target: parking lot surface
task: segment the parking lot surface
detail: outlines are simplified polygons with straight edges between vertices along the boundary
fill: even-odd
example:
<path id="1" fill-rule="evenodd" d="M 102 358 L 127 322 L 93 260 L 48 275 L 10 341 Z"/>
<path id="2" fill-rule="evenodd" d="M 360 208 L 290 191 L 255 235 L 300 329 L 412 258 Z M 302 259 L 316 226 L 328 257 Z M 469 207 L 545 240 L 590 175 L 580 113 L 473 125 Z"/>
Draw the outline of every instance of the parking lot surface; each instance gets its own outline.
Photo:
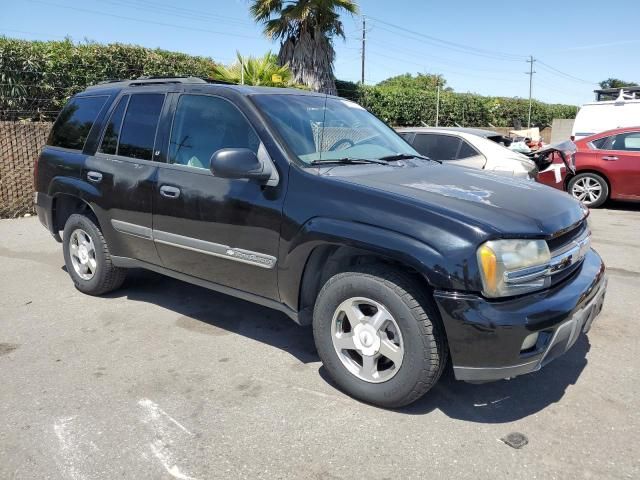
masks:
<path id="1" fill-rule="evenodd" d="M 133 271 L 122 290 L 98 299 L 76 292 L 65 270 L 61 247 L 34 218 L 0 221 L 0 479 L 210 479 L 233 478 L 377 479 L 448 478 L 455 479 L 640 478 L 640 207 L 624 204 L 593 212 L 593 243 L 608 265 L 609 287 L 604 309 L 587 337 L 583 335 L 571 351 L 535 374 L 490 384 L 473 385 L 455 381 L 448 371 L 435 388 L 416 404 L 400 410 L 384 410 L 354 401 L 336 389 L 319 363 L 309 328 L 300 328 L 280 313 L 152 273 Z M 528 444 L 517 450 L 500 440 L 513 431 L 527 436 Z"/>

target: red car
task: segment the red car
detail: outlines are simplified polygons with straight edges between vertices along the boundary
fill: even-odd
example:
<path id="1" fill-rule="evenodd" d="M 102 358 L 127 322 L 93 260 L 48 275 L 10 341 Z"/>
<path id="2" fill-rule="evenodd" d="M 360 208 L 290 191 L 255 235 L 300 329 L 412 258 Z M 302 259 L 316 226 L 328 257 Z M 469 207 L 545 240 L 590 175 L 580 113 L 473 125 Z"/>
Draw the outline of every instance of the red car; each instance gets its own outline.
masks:
<path id="1" fill-rule="evenodd" d="M 608 199 L 640 201 L 640 127 L 631 127 L 611 130 L 587 137 L 575 142 L 577 148 L 575 165 L 576 175 L 568 174 L 559 157 L 548 169 L 538 174 L 538 182 L 557 188 L 565 190 L 589 207 L 595 208 L 600 206 Z"/>

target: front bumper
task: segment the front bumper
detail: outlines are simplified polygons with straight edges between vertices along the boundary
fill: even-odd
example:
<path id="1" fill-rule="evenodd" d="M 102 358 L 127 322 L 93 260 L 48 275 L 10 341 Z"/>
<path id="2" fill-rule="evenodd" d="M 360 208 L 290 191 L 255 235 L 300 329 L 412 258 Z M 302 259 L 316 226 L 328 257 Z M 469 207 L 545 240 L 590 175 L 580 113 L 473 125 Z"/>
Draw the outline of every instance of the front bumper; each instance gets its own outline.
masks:
<path id="1" fill-rule="evenodd" d="M 444 323 L 456 378 L 461 380 L 482 382 L 509 378 L 536 371 L 571 348 L 582 331 L 587 331 L 602 308 L 607 284 L 604 265 L 600 257 L 594 250 L 590 250 L 585 257 L 583 263 L 573 276 L 548 290 L 516 298 L 497 301 L 490 301 L 480 296 L 441 291 L 434 292 L 434 296 Z M 526 336 L 538 332 L 538 340 L 532 348 L 521 350 Z"/>

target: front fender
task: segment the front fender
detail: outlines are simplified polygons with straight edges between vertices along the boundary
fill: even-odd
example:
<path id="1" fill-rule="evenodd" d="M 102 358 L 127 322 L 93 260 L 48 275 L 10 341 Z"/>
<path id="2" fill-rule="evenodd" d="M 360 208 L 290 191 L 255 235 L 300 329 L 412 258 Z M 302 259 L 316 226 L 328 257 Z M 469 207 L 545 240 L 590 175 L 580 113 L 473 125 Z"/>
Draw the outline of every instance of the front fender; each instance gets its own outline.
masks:
<path id="1" fill-rule="evenodd" d="M 394 260 L 410 267 L 424 275 L 429 283 L 436 288 L 444 288 L 451 283 L 445 266 L 446 260 L 437 249 L 411 237 L 390 230 L 367 224 L 329 218 L 316 217 L 307 221 L 290 241 L 283 243 L 279 263 L 279 285 L 281 300 L 292 309 L 298 310 L 300 287 L 307 261 L 315 248 L 322 246 L 345 246 L 359 249 Z"/>

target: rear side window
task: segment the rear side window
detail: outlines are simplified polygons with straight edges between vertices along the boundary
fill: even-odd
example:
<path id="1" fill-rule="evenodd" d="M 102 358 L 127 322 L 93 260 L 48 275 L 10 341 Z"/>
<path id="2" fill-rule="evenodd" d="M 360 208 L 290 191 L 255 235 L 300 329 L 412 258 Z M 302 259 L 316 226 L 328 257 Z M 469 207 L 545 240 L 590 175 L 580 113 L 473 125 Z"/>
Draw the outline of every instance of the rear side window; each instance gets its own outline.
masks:
<path id="1" fill-rule="evenodd" d="M 437 160 L 456 160 L 458 151 L 461 139 L 449 135 L 429 134 L 417 134 L 413 143 L 414 148 L 424 155 Z"/>
<path id="2" fill-rule="evenodd" d="M 48 145 L 78 150 L 82 150 L 91 129 L 100 111 L 108 99 L 108 96 L 93 96 L 91 97 L 77 97 L 70 100 L 59 115 L 53 127 L 48 140 Z"/>
<path id="3" fill-rule="evenodd" d="M 118 104 L 113 111 L 107 124 L 101 145 L 99 151 L 106 154 L 117 154 L 118 142 L 123 119 L 129 99 L 129 95 L 125 95 L 120 99 Z"/>
<path id="4" fill-rule="evenodd" d="M 113 132 L 108 139 L 105 131 L 105 140 L 109 141 L 109 146 L 103 142 L 103 148 L 111 148 L 115 138 L 117 145 L 115 154 L 132 158 L 146 160 L 152 160 L 153 151 L 158 123 L 164 100 L 164 94 L 136 94 L 130 96 L 120 131 L 117 135 L 115 130 L 118 118 L 113 118 L 118 112 L 120 104 L 112 116 L 114 126 Z"/>
<path id="5" fill-rule="evenodd" d="M 460 148 L 460 150 L 457 156 L 457 159 L 464 159 L 473 157 L 479 155 L 477 151 L 469 144 L 465 141 L 463 139 Z"/>
<path id="6" fill-rule="evenodd" d="M 591 142 L 591 144 L 594 148 L 599 150 L 606 149 L 606 146 L 611 143 L 609 142 L 611 138 L 612 137 L 605 137 L 598 139 Z"/>

